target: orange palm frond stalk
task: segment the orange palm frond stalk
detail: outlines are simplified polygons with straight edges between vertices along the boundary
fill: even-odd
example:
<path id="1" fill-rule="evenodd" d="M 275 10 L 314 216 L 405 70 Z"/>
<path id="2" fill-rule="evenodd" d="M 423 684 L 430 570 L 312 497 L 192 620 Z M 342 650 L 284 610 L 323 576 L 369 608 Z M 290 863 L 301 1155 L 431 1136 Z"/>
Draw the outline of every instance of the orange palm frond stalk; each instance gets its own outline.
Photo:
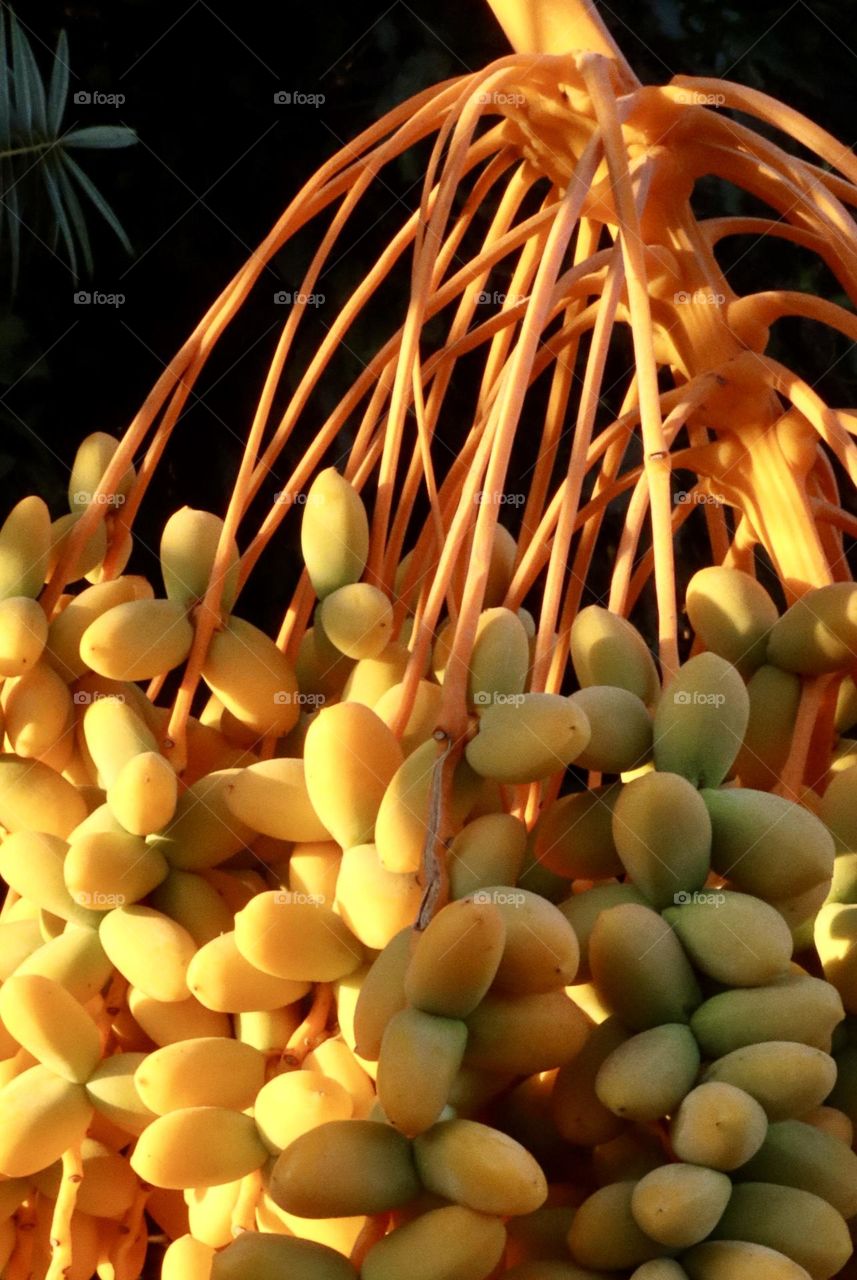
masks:
<path id="1" fill-rule="evenodd" d="M 105 494 L 143 450 L 143 461 L 112 537 L 105 576 L 119 572 L 121 545 L 202 368 L 275 254 L 312 221 L 319 241 L 279 338 L 249 429 L 208 590 L 194 614 L 195 639 L 165 734 L 165 747 L 180 770 L 186 756 L 186 728 L 208 646 L 219 621 L 231 538 L 241 544 L 240 588 L 296 504 L 274 500 L 259 527 L 249 527 L 248 510 L 260 492 L 302 493 L 320 468 L 345 458 L 345 476 L 374 500 L 367 580 L 395 594 L 395 626 L 408 625 L 409 660 L 396 728 L 402 733 L 442 617 L 454 620 L 436 739 L 444 764 L 437 804 L 469 730 L 465 686 L 480 611 L 488 604 L 538 602 L 531 690 L 560 691 L 566 674 L 569 630 L 600 557 L 613 558 L 609 608 L 627 615 L 651 584 L 659 622 L 659 656 L 666 676 L 679 666 L 674 534 L 689 518 L 704 525 L 712 562 L 754 570 L 756 548 L 769 558 L 789 602 L 814 587 L 850 578 L 843 547 L 855 524 L 840 504 L 837 475 L 857 482 L 857 414 L 827 406 L 812 387 L 813 369 L 790 370 L 767 354 L 771 327 L 786 315 L 807 317 L 854 340 L 857 315 L 828 301 L 768 286 L 738 297 L 714 255 L 728 236 L 776 237 L 817 254 L 857 304 L 857 158 L 796 110 L 733 82 L 677 76 L 664 86 L 639 83 L 588 0 L 490 0 L 516 51 L 481 70 L 426 90 L 386 115 L 314 173 L 165 370 L 130 426 L 101 483 Z M 311 298 L 364 197 L 404 152 L 433 139 L 420 200 L 326 329 L 282 410 L 273 411 Z M 297 457 L 291 446 L 317 420 L 318 390 L 379 288 L 409 273 L 408 307 Z M 768 217 L 699 219 L 690 203 L 696 182 L 709 175 L 739 186 L 769 206 Z M 514 563 L 499 595 L 489 579 L 499 517 L 513 500 L 521 509 Z M 43 599 L 49 611 L 56 605 L 71 562 L 107 509 L 94 501 L 78 523 Z M 310 620 L 315 597 L 304 575 L 285 614 L 278 643 L 294 657 Z M 475 352 L 482 361 L 467 433 L 451 422 L 451 390 Z M 777 130 L 778 143 L 731 118 L 732 110 Z M 683 486 L 692 502 L 675 503 L 671 477 L 676 469 L 691 475 Z M 630 369 L 617 368 L 628 328 L 634 354 Z M 519 800 L 530 813 L 537 798 L 532 789 Z M 434 857 L 449 834 L 440 820 Z M 796 142 L 815 160 L 791 154 Z M 623 513 L 618 537 L 611 512 Z"/>

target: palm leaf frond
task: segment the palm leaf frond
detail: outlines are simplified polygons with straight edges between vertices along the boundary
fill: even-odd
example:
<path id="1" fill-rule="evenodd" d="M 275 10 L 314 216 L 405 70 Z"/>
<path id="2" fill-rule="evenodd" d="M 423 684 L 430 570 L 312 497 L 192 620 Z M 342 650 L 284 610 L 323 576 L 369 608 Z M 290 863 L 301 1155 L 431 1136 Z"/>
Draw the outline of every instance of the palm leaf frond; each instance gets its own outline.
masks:
<path id="1" fill-rule="evenodd" d="M 113 230 L 127 252 L 132 253 L 132 247 L 121 223 L 107 201 L 101 194 L 84 171 L 66 152 L 62 150 L 60 157 L 62 162 L 77 181 L 83 191 L 101 214 L 104 219 Z"/>
<path id="2" fill-rule="evenodd" d="M 20 263 L 20 234 L 21 220 L 19 210 L 19 200 L 17 183 L 13 180 L 2 193 L 2 197 L 8 216 L 7 221 L 8 225 L 11 269 L 11 290 L 13 294 L 16 290 Z M 12 166 L 7 165 L 3 167 L 8 174 Z"/>
<path id="3" fill-rule="evenodd" d="M 65 207 L 61 190 L 57 181 L 52 164 L 46 163 L 41 166 L 41 173 L 56 220 L 56 229 L 61 236 L 66 249 L 72 274 L 77 278 L 77 255 L 74 238 Z"/>
<path id="4" fill-rule="evenodd" d="M 85 273 L 89 276 L 93 273 L 93 261 L 89 235 L 84 214 L 76 191 L 62 162 L 61 153 L 55 153 L 50 159 L 52 170 L 62 193 L 64 204 L 74 229 L 83 259 Z"/>
<path id="5" fill-rule="evenodd" d="M 126 147 L 137 142 L 136 132 L 129 128 L 124 126 L 102 125 L 73 130 L 62 136 L 62 146 L 69 147 L 100 149 L 112 149 Z"/>
<path id="6" fill-rule="evenodd" d="M 47 128 L 55 135 L 59 134 L 68 94 L 70 70 L 68 59 L 68 43 L 66 33 L 63 29 L 59 36 L 52 67 L 47 106 Z"/>
<path id="7" fill-rule="evenodd" d="M 29 227 L 35 213 L 31 206 L 40 196 L 50 211 L 49 239 L 62 246 L 73 276 L 77 279 L 80 258 L 87 274 L 92 274 L 92 248 L 79 192 L 83 193 L 114 232 L 127 252 L 132 252 L 131 244 L 115 212 L 84 169 L 68 154 L 73 150 L 113 150 L 133 145 L 138 140 L 134 130 L 124 125 L 98 125 L 61 129 L 68 103 L 70 73 L 68 43 L 64 30 L 59 35 L 47 82 L 42 77 L 31 43 L 12 10 L 0 4 L 0 253 L 6 250 L 13 293 L 20 273 L 21 227 Z"/>
<path id="8" fill-rule="evenodd" d="M 0 73 L 0 117 L 0 148 L 6 149 L 10 142 L 10 105 L 7 44 L 5 13 L 0 6 Z"/>

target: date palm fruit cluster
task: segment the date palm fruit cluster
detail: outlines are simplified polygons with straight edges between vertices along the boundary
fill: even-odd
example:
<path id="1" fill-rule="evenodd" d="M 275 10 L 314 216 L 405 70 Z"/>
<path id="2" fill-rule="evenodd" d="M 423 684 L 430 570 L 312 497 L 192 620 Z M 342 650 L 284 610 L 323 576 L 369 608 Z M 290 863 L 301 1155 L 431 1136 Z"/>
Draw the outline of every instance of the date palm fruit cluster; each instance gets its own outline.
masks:
<path id="1" fill-rule="evenodd" d="M 450 656 L 449 621 L 443 622 L 402 720 L 410 611 L 397 630 L 393 599 L 364 581 L 370 526 L 360 494 L 331 468 L 309 487 L 300 529 L 304 564 L 319 602 L 293 663 L 264 632 L 232 612 L 238 549 L 227 558 L 220 617 L 201 671 L 209 697 L 187 724 L 187 763 L 180 777 L 162 748 L 167 716 L 140 687 L 186 662 L 223 527 L 217 516 L 184 508 L 167 521 L 160 548 L 163 593 L 133 574 L 100 581 L 103 544 L 77 563 L 50 620 L 37 599 L 67 518 L 51 523 L 41 498 L 24 499 L 0 528 L 0 659 L 5 752 L 0 756 L 0 872 L 9 888 L 0 923 L 0 1255 L 4 1276 L 137 1278 L 152 1235 L 164 1240 L 163 1280 L 347 1280 L 486 1280 L 487 1276 L 827 1280 L 848 1262 L 857 1189 L 852 1123 L 857 1117 L 857 747 L 845 734 L 856 722 L 857 586 L 842 582 L 807 592 L 782 614 L 757 580 L 737 568 L 704 568 L 691 579 L 685 604 L 695 640 L 688 660 L 664 682 L 645 640 L 627 620 L 596 604 L 577 613 L 569 638 L 575 693 L 530 692 L 534 629 L 528 612 L 499 605 L 509 588 L 511 534 L 499 534 L 467 674 L 467 732 L 456 756 L 436 730 Z M 836 743 L 828 787 L 783 795 L 790 778 L 811 776 L 813 751 L 799 723 L 807 693 L 821 678 L 837 681 L 828 731 Z M 116 441 L 101 434 L 81 445 L 71 484 L 97 489 Z M 526 802 L 533 787 L 545 799 L 528 828 Z M 450 834 L 445 860 L 433 848 L 443 819 Z"/>
<path id="2" fill-rule="evenodd" d="M 516 52 L 423 92 L 389 112 L 314 173 L 168 365 L 120 440 L 99 432 L 82 442 L 70 474 L 69 511 L 54 520 L 39 496 L 24 498 L 0 527 L 0 874 L 8 889 L 0 918 L 0 1272 L 5 1280 L 134 1280 L 158 1267 L 167 1280 L 816 1280 L 848 1274 L 857 1192 L 857 587 L 851 580 L 857 411 L 824 403 L 815 343 L 802 344 L 797 372 L 769 353 L 771 331 L 785 316 L 824 326 L 830 342 L 857 341 L 857 162 L 852 152 L 798 113 L 740 84 L 678 76 L 663 86 L 641 85 L 587 0 L 490 0 Z M 323 228 L 274 345 L 223 516 L 184 505 L 162 529 L 158 580 L 134 522 L 217 341 L 310 225 Z M 728 258 L 769 237 L 816 256 L 848 305 L 775 286 L 738 296 Z M 424 176 L 418 201 L 375 260 L 352 271 L 375 194 L 416 163 Z M 699 180 L 745 191 L 768 216 L 699 217 L 692 197 Z M 241 595 L 254 570 L 283 615 L 276 637 L 254 623 Z M 345 259 L 353 288 L 311 333 L 319 280 Z"/>

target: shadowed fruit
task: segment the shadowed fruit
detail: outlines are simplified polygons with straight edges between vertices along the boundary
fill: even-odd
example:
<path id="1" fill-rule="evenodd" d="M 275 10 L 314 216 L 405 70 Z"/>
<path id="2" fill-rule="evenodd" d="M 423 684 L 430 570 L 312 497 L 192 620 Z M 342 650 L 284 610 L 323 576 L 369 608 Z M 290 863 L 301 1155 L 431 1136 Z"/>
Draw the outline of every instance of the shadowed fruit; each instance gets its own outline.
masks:
<path id="1" fill-rule="evenodd" d="M 719 1058 L 742 1046 L 769 1040 L 793 1040 L 828 1051 L 833 1031 L 844 1015 L 841 999 L 835 988 L 828 983 L 805 974 L 790 972 L 763 986 L 725 991 L 711 997 L 700 1006 L 691 1019 L 691 1027 L 706 1058 Z"/>
<path id="2" fill-rule="evenodd" d="M 551 1117 L 558 1132 L 565 1141 L 581 1146 L 590 1147 L 609 1141 L 623 1131 L 626 1123 L 603 1104 L 596 1092 L 596 1081 L 602 1064 L 628 1037 L 628 1032 L 618 1020 L 611 1017 L 593 1028 L 587 1040 L 573 1059 L 559 1069 L 555 1078 L 551 1098 Z"/>
<path id="3" fill-rule="evenodd" d="M 647 1126 L 629 1126 L 617 1137 L 596 1147 L 593 1152 L 593 1171 L 596 1183 L 602 1186 L 624 1181 L 636 1181 L 655 1169 L 663 1166 L 666 1152 L 662 1141 Z"/>
<path id="4" fill-rule="evenodd" d="M 41 761 L 24 759 L 14 754 L 0 754 L 0 824 L 10 833 L 18 832 L 64 838 L 86 818 L 87 808 L 82 795 L 70 782 Z"/>
<path id="5" fill-rule="evenodd" d="M 435 1016 L 413 1007 L 395 1012 L 384 1030 L 377 1072 L 377 1092 L 378 1100 L 390 1124 L 407 1135 L 419 1134 L 434 1124 L 447 1104 L 452 1083 L 460 1068 L 467 1040 L 467 1027 L 461 1020 Z M 413 1086 L 418 1078 L 420 1082 L 419 1089 Z"/>
<path id="6" fill-rule="evenodd" d="M 654 757 L 657 770 L 681 774 L 696 787 L 717 787 L 725 779 L 736 758 L 747 728 L 749 716 L 749 697 L 743 681 L 736 668 L 715 653 L 702 653 L 688 660 L 666 687 L 655 713 L 654 724 Z"/>
<path id="7" fill-rule="evenodd" d="M 61 934 L 35 949 L 15 966 L 14 975 L 37 974 L 59 983 L 75 1000 L 85 1003 L 101 990 L 112 976 L 112 966 L 101 945 L 97 931 L 89 927 L 70 924 Z"/>
<path id="8" fill-rule="evenodd" d="M 655 662 L 643 638 L 627 620 L 599 606 L 593 605 L 580 611 L 573 622 L 570 639 L 571 657 L 578 680 L 582 687 L 597 685 L 611 685 L 629 690 L 648 705 L 655 701 L 660 689 L 660 683 Z"/>
<path id="9" fill-rule="evenodd" d="M 230 1024 L 226 1014 L 209 1009 L 193 996 L 181 1001 L 167 1002 L 155 1000 L 132 986 L 128 988 L 127 1002 L 129 1011 L 135 1022 L 156 1045 L 164 1046 L 199 1037 L 228 1037 L 230 1033 Z"/>
<path id="10" fill-rule="evenodd" d="M 828 828 L 835 841 L 838 854 L 857 851 L 857 800 L 855 800 L 855 783 L 857 776 L 849 776 L 846 770 L 832 777 L 821 799 L 818 813 L 820 818 Z"/>
<path id="11" fill-rule="evenodd" d="M 204 871 L 224 861 L 253 841 L 255 833 L 235 816 L 229 807 L 228 798 L 232 787 L 241 771 L 236 768 L 212 771 L 193 783 L 179 795 L 173 817 L 163 830 L 149 837 L 148 845 L 159 850 L 172 866 L 187 871 Z"/>
<path id="12" fill-rule="evenodd" d="M 558 908 L 537 894 L 521 888 L 509 889 L 502 886 L 494 886 L 478 891 L 475 900 L 486 899 L 497 908 L 504 920 L 506 934 L 502 957 L 492 983 L 495 992 L 520 995 L 568 986 L 573 982 L 579 965 L 579 948 L 573 929 Z"/>
<path id="13" fill-rule="evenodd" d="M 622 787 L 615 800 L 612 817 L 612 836 L 618 855 L 630 879 L 658 910 L 670 905 L 704 885 L 710 869 L 711 825 L 705 805 L 694 786 L 679 774 L 659 771 L 642 775 Z"/>
<path id="14" fill-rule="evenodd" d="M 63 869 L 66 886 L 76 903 L 96 911 L 106 911 L 113 907 L 134 903 L 150 894 L 167 877 L 169 865 L 158 850 L 147 846 L 141 837 L 127 832 L 93 831 L 72 842 L 66 855 Z"/>
<path id="15" fill-rule="evenodd" d="M 391 871 L 381 863 L 375 844 L 352 846 L 342 854 L 336 885 L 336 909 L 356 937 L 367 947 L 380 950 L 403 928 L 417 917 L 424 891 L 416 875 Z"/>
<path id="16" fill-rule="evenodd" d="M 81 1144 L 83 1179 L 78 1188 L 75 1211 L 107 1218 L 118 1218 L 129 1210 L 137 1194 L 139 1184 L 125 1157 L 102 1143 L 85 1137 Z M 35 1182 L 40 1193 L 55 1201 L 60 1189 L 63 1175 L 62 1162 L 58 1161 L 35 1177 Z"/>
<path id="17" fill-rule="evenodd" d="M 857 1212 L 857 1157 L 846 1143 L 814 1126 L 791 1118 L 769 1125 L 765 1140 L 755 1155 L 735 1172 L 736 1180 L 779 1184 L 813 1192 L 832 1205 L 848 1220 Z"/>
<path id="18" fill-rule="evenodd" d="M 145 1059 L 146 1054 L 141 1052 L 115 1054 L 102 1061 L 87 1081 L 85 1089 L 87 1099 L 95 1111 L 123 1131 L 136 1136 L 142 1132 L 156 1117 L 145 1105 L 139 1095 L 134 1080 L 136 1070 Z"/>
<path id="19" fill-rule="evenodd" d="M 167 1002 L 183 1000 L 188 997 L 187 974 L 189 964 L 197 950 L 194 940 L 185 929 L 160 912 L 142 905 L 116 907 L 104 916 L 99 927 L 102 946 L 114 965 L 129 982 L 153 998 Z"/>
<path id="20" fill-rule="evenodd" d="M 464 1061 L 469 1066 L 518 1075 L 529 1075 L 563 1065 L 573 1059 L 585 1042 L 592 1025 L 588 1016 L 561 990 L 523 996 L 487 995 L 467 1019 L 468 1043 Z"/>
<path id="21" fill-rule="evenodd" d="M 10 887 L 38 908 L 61 918 L 92 928 L 99 928 L 100 914 L 90 910 L 73 899 L 64 881 L 64 864 L 68 848 L 66 842 L 57 836 L 42 832 L 21 830 L 7 835 L 0 845 L 0 874 Z"/>
<path id="22" fill-rule="evenodd" d="M 578 981 L 585 981 L 590 977 L 589 946 L 592 933 L 596 923 L 602 913 L 615 906 L 626 904 L 644 906 L 648 905 L 642 893 L 631 883 L 606 882 L 592 886 L 558 903 L 558 908 L 568 920 L 574 930 L 580 950 L 580 961 L 577 975 Z"/>
<path id="23" fill-rule="evenodd" d="M 98 1027 L 89 1014 L 58 982 L 38 974 L 12 975 L 0 988 L 0 1021 L 13 1038 L 44 1066 L 71 1083 L 84 1084 L 96 1067 L 102 1055 Z"/>
<path id="24" fill-rule="evenodd" d="M 435 764 L 440 755 L 438 743 L 431 739 L 415 749 L 399 766 L 385 790 L 378 809 L 374 827 L 374 841 L 382 864 L 391 872 L 399 874 L 414 874 L 420 871 L 429 827 L 430 802 Z"/>
<path id="25" fill-rule="evenodd" d="M 498 1218 L 478 1213 L 456 1205 L 431 1210 L 399 1227 L 371 1248 L 361 1268 L 361 1280 L 398 1280 L 405 1275 L 410 1280 L 484 1280 L 492 1274 L 502 1255 L 506 1237 L 504 1226 Z"/>
<path id="26" fill-rule="evenodd" d="M 498 696 L 515 696 L 524 693 L 530 658 L 528 637 L 522 621 L 517 614 L 506 608 L 486 609 L 479 617 L 475 641 L 469 661 L 468 690 L 469 701 L 478 708 L 488 704 Z"/>
<path id="27" fill-rule="evenodd" d="M 357 1052 L 366 1060 L 378 1060 L 384 1031 L 392 1016 L 406 1005 L 405 978 L 411 956 L 413 933 L 410 927 L 402 930 L 390 940 L 371 965 L 362 980 L 354 1014 L 354 1032 Z"/>
<path id="28" fill-rule="evenodd" d="M 632 1273 L 631 1280 L 687 1280 L 688 1274 L 680 1263 L 671 1258 L 657 1258 L 642 1264 Z"/>
<path id="29" fill-rule="evenodd" d="M 479 889 L 495 884 L 512 885 L 517 882 L 522 867 L 527 841 L 526 826 L 517 818 L 507 813 L 488 813 L 469 821 L 453 839 L 449 857 L 450 894 L 455 899 L 467 897 Z"/>
<path id="30" fill-rule="evenodd" d="M 639 767 L 651 757 L 653 738 L 652 718 L 643 701 L 632 692 L 609 685 L 587 686 L 570 696 L 570 701 L 582 710 L 590 725 L 591 733 L 588 743 L 578 756 L 575 762 L 579 767 L 609 774 L 619 774 Z"/>
<path id="31" fill-rule="evenodd" d="M 783 671 L 773 665 L 765 664 L 753 673 L 746 687 L 750 702 L 749 719 L 742 744 L 735 762 L 735 771 L 743 786 L 769 791 L 776 785 L 787 757 L 794 730 L 801 695 L 801 681 L 797 675 Z"/>
<path id="32" fill-rule="evenodd" d="M 625 1039 L 605 1058 L 595 1078 L 595 1092 L 600 1103 L 621 1119 L 643 1122 L 654 1121 L 672 1112 L 691 1089 L 696 1078 L 700 1060 L 699 1050 L 690 1029 L 684 1024 L 666 1023 Z"/>
<path id="33" fill-rule="evenodd" d="M 853 582 L 839 582 L 806 591 L 781 617 L 770 632 L 767 651 L 767 661 L 785 670 L 810 675 L 846 669 L 852 665 L 857 647 L 857 588 Z"/>
<path id="34" fill-rule="evenodd" d="M 111 434 L 99 431 L 91 433 L 82 440 L 76 451 L 69 479 L 67 495 L 70 508 L 74 511 L 83 511 L 91 504 L 101 484 L 102 479 L 120 444 L 119 440 Z M 136 475 L 134 465 L 130 464 L 117 482 L 103 495 L 103 499 L 118 506 L 131 489 Z"/>
<path id="35" fill-rule="evenodd" d="M 746 676 L 756 670 L 765 660 L 769 632 L 779 618 L 777 607 L 764 587 L 751 575 L 741 570 L 724 566 L 708 566 L 694 574 L 687 587 L 685 605 L 691 625 L 707 649 L 727 660 Z"/>
<path id="36" fill-rule="evenodd" d="M 32 669 L 41 657 L 48 637 L 48 622 L 44 611 L 36 601 L 26 596 L 12 596 L 0 600 L 0 674 L 4 677 L 17 677 Z"/>
<path id="37" fill-rule="evenodd" d="M 161 1266 L 161 1280 L 210 1280 L 214 1250 L 188 1233 L 172 1241 L 167 1247 Z"/>
<path id="38" fill-rule="evenodd" d="M 96 768 L 102 786 L 109 788 L 126 764 L 137 755 L 143 752 L 158 753 L 158 743 L 155 735 L 131 703 L 122 696 L 98 697 L 87 705 L 82 718 L 83 733 L 86 747 Z"/>
<path id="39" fill-rule="evenodd" d="M 764 1246 L 743 1241 L 710 1241 L 692 1248 L 683 1258 L 689 1280 L 810 1280 L 809 1273 L 800 1265 L 776 1250 Z"/>
<path id="40" fill-rule="evenodd" d="M 662 1023 L 686 1022 L 701 1002 L 701 992 L 681 945 L 668 924 L 651 908 L 628 903 L 610 908 L 599 916 L 592 930 L 589 947 L 589 961 L 593 980 L 608 1007 L 633 1029 L 644 1030 Z"/>
<path id="41" fill-rule="evenodd" d="M 662 914 L 676 932 L 695 967 L 704 974 L 729 986 L 754 986 L 769 982 L 788 969 L 793 947 L 791 932 L 780 914 L 765 902 L 749 895 L 724 890 L 666 910 Z"/>
<path id="42" fill-rule="evenodd" d="M 611 1271 L 634 1267 L 665 1252 L 664 1247 L 653 1240 L 640 1229 L 632 1213 L 631 1205 L 636 1183 L 629 1181 L 620 1181 L 601 1188 L 586 1199 L 577 1210 L 568 1235 L 568 1242 L 572 1258 L 583 1266 Z"/>
<path id="43" fill-rule="evenodd" d="M 286 1275 L 300 1276 L 300 1280 L 357 1280 L 357 1272 L 351 1263 L 340 1253 L 322 1244 L 297 1238 L 251 1231 L 245 1231 L 228 1246 L 214 1255 L 210 1280 L 279 1280 Z"/>
<path id="44" fill-rule="evenodd" d="M 852 1249 L 848 1228 L 840 1214 L 820 1197 L 799 1189 L 757 1182 L 735 1185 L 729 1203 L 712 1236 L 719 1240 L 743 1240 L 779 1251 L 806 1269 L 815 1280 L 829 1280 L 849 1259 Z"/>
<path id="45" fill-rule="evenodd" d="M 688 1163 L 726 1171 L 735 1169 L 751 1158 L 763 1143 L 767 1130 L 767 1119 L 761 1106 L 748 1094 L 734 1086 L 719 1082 L 708 1082 L 700 1085 L 687 1094 L 672 1119 L 670 1133 L 673 1150 L 678 1158 Z"/>
<path id="46" fill-rule="evenodd" d="M 503 955 L 506 938 L 506 922 L 497 905 L 470 898 L 448 904 L 434 918 L 423 932 L 417 935 L 412 955 L 405 974 L 404 989 L 408 1002 L 428 1013 L 451 1018 L 465 1018 L 477 1008 L 496 977 Z"/>
<path id="47" fill-rule="evenodd" d="M 374 1121 L 344 1120 L 328 1122 L 300 1136 L 281 1153 L 272 1170 L 269 1189 L 273 1200 L 289 1213 L 308 1218 L 320 1218 L 382 1213 L 404 1204 L 418 1194 L 420 1187 L 409 1140 L 392 1128 Z"/>
<path id="48" fill-rule="evenodd" d="M 716 1225 L 728 1203 L 733 1188 L 729 1178 L 716 1170 L 689 1164 L 671 1163 L 649 1173 L 636 1184 L 631 1198 L 631 1210 L 638 1224 L 649 1237 L 670 1248 L 686 1248 L 706 1238 Z"/>
<path id="49" fill-rule="evenodd" d="M 760 1043 L 747 1045 L 713 1061 L 705 1070 L 702 1080 L 728 1083 L 743 1089 L 760 1103 L 771 1121 L 802 1116 L 816 1107 L 829 1095 L 836 1081 L 836 1063 L 830 1055 L 817 1048 L 791 1041 L 769 1040 Z"/>
<path id="50" fill-rule="evenodd" d="M 366 583 L 358 582 L 341 586 L 323 598 L 319 610 L 319 618 L 327 637 L 339 652 L 352 659 L 377 658 L 392 639 L 393 616 L 391 604 L 387 596 L 376 587 Z"/>
<path id="51" fill-rule="evenodd" d="M 608 786 L 573 792 L 558 799 L 543 812 L 535 829 L 535 853 L 538 860 L 554 873 L 569 879 L 602 879 L 623 874 L 624 868 L 613 839 L 612 818 L 616 801 L 624 789 L 620 782 Z"/>
<path id="52" fill-rule="evenodd" d="M 712 822 L 712 866 L 718 874 L 731 880 L 735 888 L 767 900 L 777 900 L 800 893 L 831 877 L 835 854 L 834 841 L 822 822 L 806 809 L 777 795 L 747 788 L 728 788 L 701 792 Z"/>
<path id="53" fill-rule="evenodd" d="M 423 1186 L 437 1195 L 480 1212 L 504 1217 L 530 1213 L 541 1207 L 548 1194 L 547 1182 L 540 1166 L 523 1146 L 501 1131 L 467 1119 L 455 1119 L 438 1123 L 414 1140 L 414 1158 Z"/>
<path id="54" fill-rule="evenodd" d="M 51 540 L 51 525 L 49 511 L 44 501 L 37 495 L 24 498 L 14 506 L 0 528 L 0 599 L 25 596 L 35 598 L 41 590 L 47 574 Z"/>

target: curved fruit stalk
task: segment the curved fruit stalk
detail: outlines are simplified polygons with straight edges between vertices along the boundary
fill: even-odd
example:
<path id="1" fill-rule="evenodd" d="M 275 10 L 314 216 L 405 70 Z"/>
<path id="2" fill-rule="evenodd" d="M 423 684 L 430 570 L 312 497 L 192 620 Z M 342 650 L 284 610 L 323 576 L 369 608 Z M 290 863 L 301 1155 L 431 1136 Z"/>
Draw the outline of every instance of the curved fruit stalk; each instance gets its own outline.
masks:
<path id="1" fill-rule="evenodd" d="M 568 407 L 569 387 L 559 368 L 509 586 L 510 605 L 547 569 L 546 590 L 535 642 L 534 691 L 557 689 L 562 672 L 553 633 L 567 634 L 580 594 L 562 575 L 572 536 L 581 533 L 575 577 L 584 578 L 601 529 L 604 505 L 622 489 L 633 489 L 610 604 L 625 612 L 654 568 L 661 619 L 661 648 L 668 671 L 676 667 L 673 532 L 692 511 L 671 506 L 668 474 L 674 465 L 698 469 L 701 492 L 735 508 L 739 522 L 732 547 L 720 507 L 705 512 L 715 557 L 746 565 L 755 540 L 768 550 L 790 596 L 832 580 L 843 520 L 816 442 L 821 439 L 853 478 L 857 473 L 850 418 L 827 409 L 801 379 L 763 355 L 770 325 L 783 314 L 808 314 L 849 334 L 854 324 L 842 308 L 776 291 L 740 300 L 731 291 L 712 256 L 717 239 L 744 226 L 740 220 L 698 223 L 688 204 L 693 183 L 708 172 L 741 183 L 774 206 L 787 222 L 753 224 L 819 250 L 852 297 L 856 288 L 853 235 L 844 212 L 857 167 L 822 131 L 754 90 L 682 77 L 664 87 L 641 87 L 589 3 L 520 5 L 498 0 L 497 10 L 519 52 L 472 76 L 422 94 L 369 131 L 314 178 L 172 363 L 106 468 L 99 489 L 109 496 L 161 414 L 147 460 L 122 512 L 128 527 L 194 379 L 269 257 L 308 219 L 340 200 L 338 218 L 302 283 L 309 292 L 346 221 L 382 164 L 440 128 L 442 136 L 428 169 L 420 213 L 431 232 L 411 218 L 384 259 L 372 267 L 322 345 L 273 435 L 265 442 L 270 403 L 306 307 L 298 303 L 277 348 L 223 528 L 190 660 L 166 738 L 181 772 L 187 714 L 217 619 L 234 533 L 341 341 L 374 290 L 411 246 L 415 255 L 412 311 L 317 433 L 242 558 L 239 587 L 317 469 L 346 416 L 370 396 L 345 476 L 355 500 L 377 467 L 379 496 L 371 524 L 353 523 L 355 566 L 333 573 L 332 585 L 347 585 L 366 564 L 367 584 L 389 589 L 407 536 L 414 542 L 404 579 L 416 587 L 412 655 L 399 714 L 406 721 L 432 630 L 447 599 L 456 630 L 442 718 L 454 740 L 463 730 L 459 698 L 480 607 L 488 598 L 487 567 L 510 450 L 528 386 L 552 362 L 570 357 L 588 328 L 594 333 L 569 471 L 551 490 L 557 416 Z M 461 353 L 488 342 L 488 360 L 474 426 L 454 464 L 439 472 L 431 451 L 443 395 Z M 598 439 L 592 439 L 593 407 L 615 323 L 631 323 L 640 391 Z M 828 175 L 699 104 L 714 92 L 726 105 L 783 128 L 844 176 Z M 452 251 L 480 199 L 496 196 L 499 182 L 506 185 L 489 236 L 465 271 L 455 271 Z M 487 322 L 475 311 L 480 289 L 497 263 L 510 258 L 518 294 Z M 521 221 L 518 212 L 530 179 L 504 157 L 522 155 L 556 184 L 541 212 Z M 417 354 L 421 328 L 451 303 L 457 306 L 446 341 L 422 361 Z M 280 644 L 295 653 L 312 600 L 304 581 L 285 624 Z M 412 401 L 417 412 L 414 449 L 394 511 L 393 478 L 405 455 L 405 417 Z M 643 469 L 620 471 L 628 440 L 640 425 L 646 451 Z M 452 223 L 451 197 L 462 183 L 477 184 L 461 224 Z M 650 511 L 654 538 L 637 575 L 630 568 Z M 103 512 L 92 501 L 72 539 L 81 546 Z M 431 512 L 422 529 L 411 520 L 422 475 Z M 597 498 L 581 507 L 582 478 L 599 467 Z M 564 326 L 540 349 L 536 336 L 564 308 Z M 576 222 L 583 232 L 573 267 L 561 262 Z M 658 368 L 680 379 L 676 391 L 658 391 Z M 477 121 L 489 116 L 500 122 L 474 142 Z M 598 249 L 601 227 L 616 237 L 613 250 Z M 466 584 L 457 564 L 465 547 L 470 557 Z M 45 598 L 51 607 L 62 575 L 57 574 Z M 480 179 L 480 162 L 498 160 Z"/>

